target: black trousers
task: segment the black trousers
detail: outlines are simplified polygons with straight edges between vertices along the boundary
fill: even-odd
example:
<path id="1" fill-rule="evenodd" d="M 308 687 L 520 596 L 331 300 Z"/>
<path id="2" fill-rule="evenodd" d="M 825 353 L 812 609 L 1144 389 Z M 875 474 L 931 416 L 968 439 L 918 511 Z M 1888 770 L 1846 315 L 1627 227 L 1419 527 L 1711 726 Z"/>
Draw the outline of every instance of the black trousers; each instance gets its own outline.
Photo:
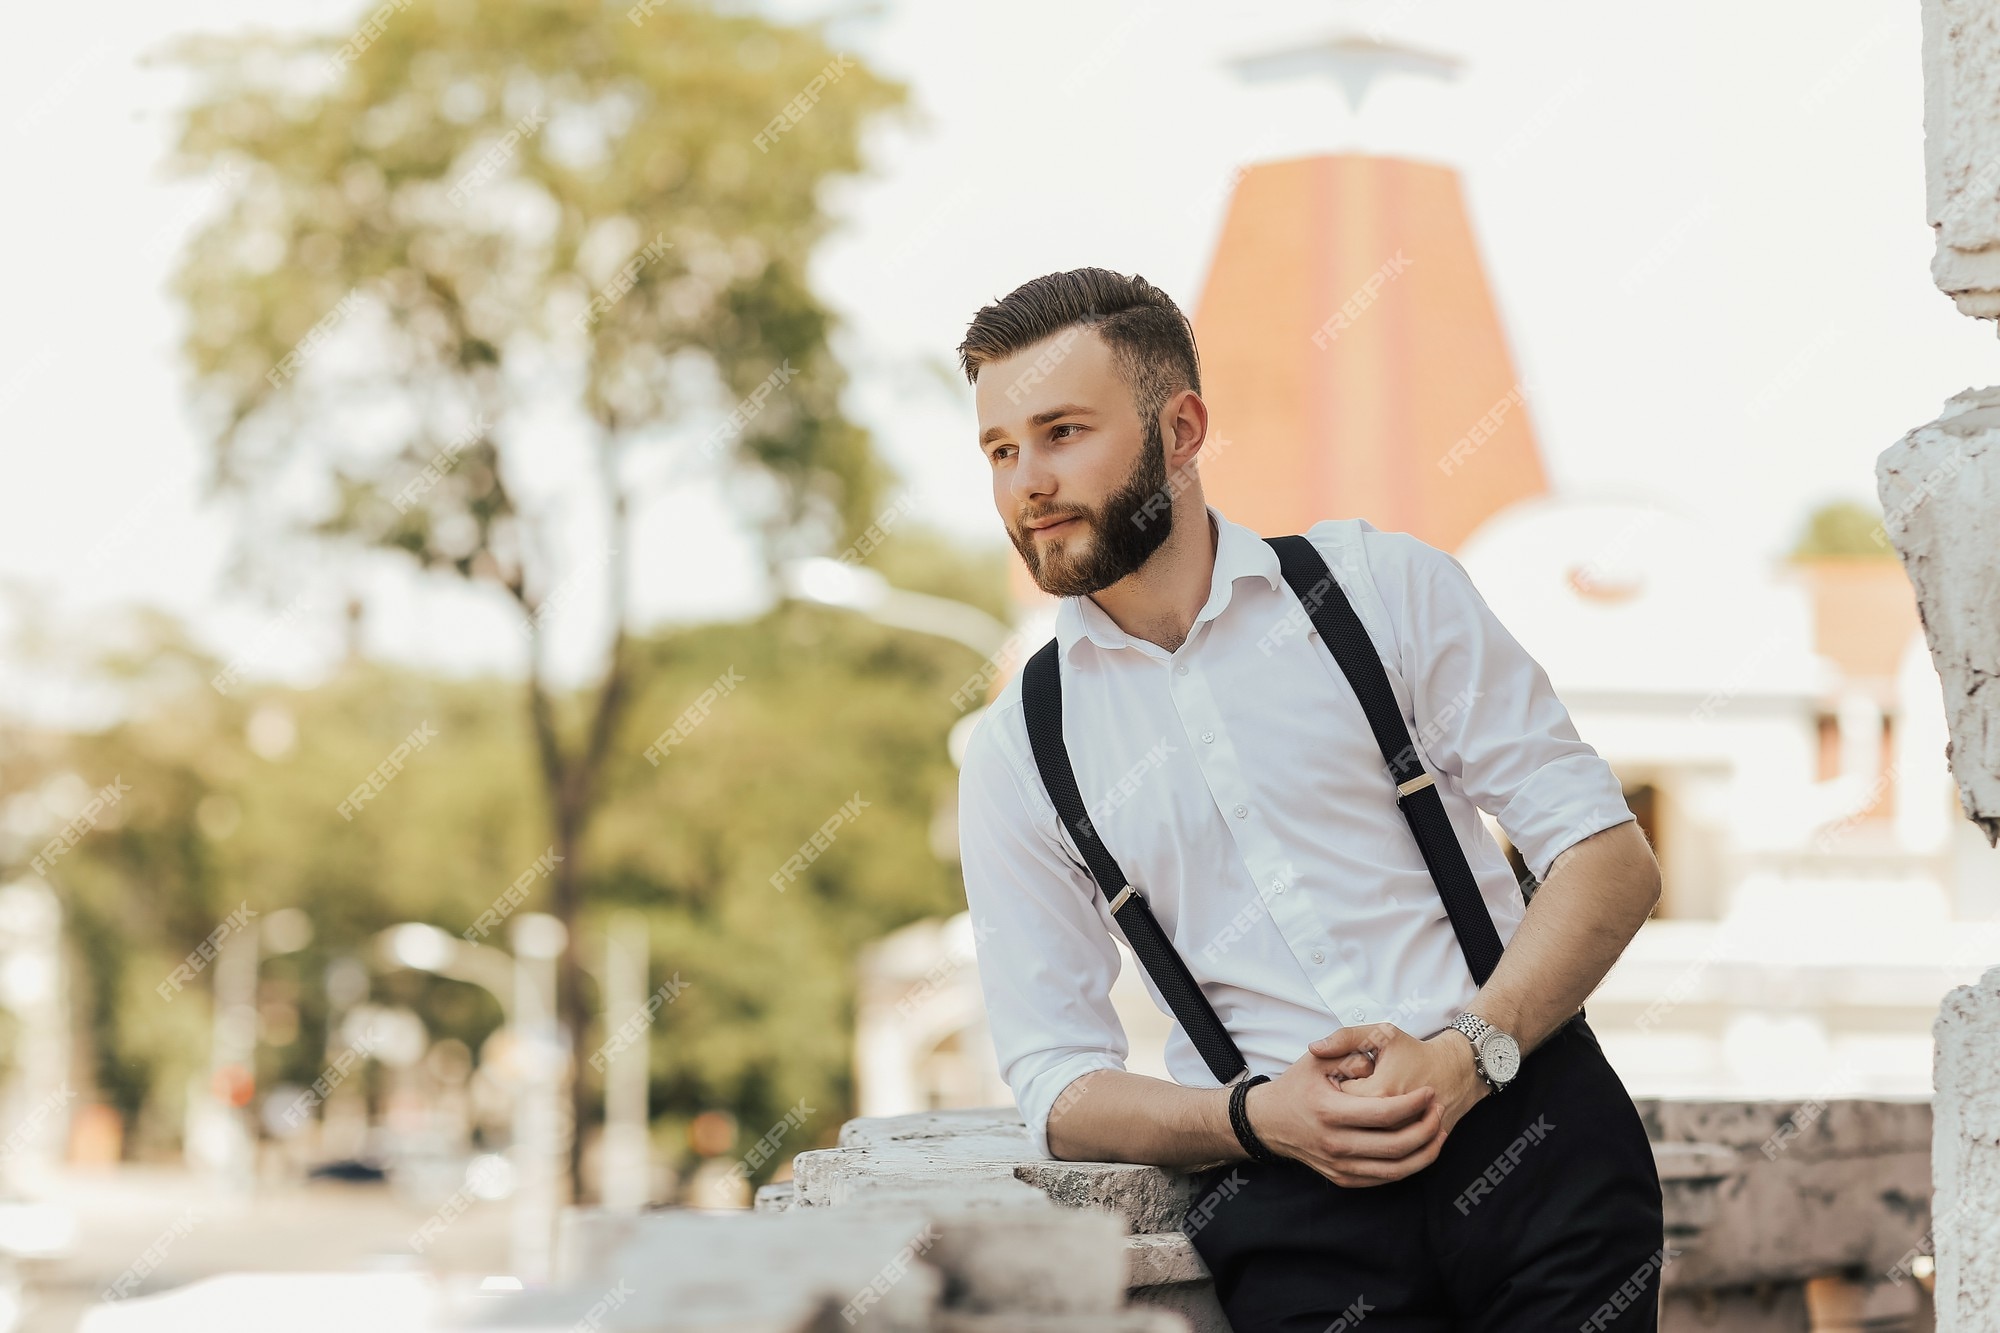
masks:
<path id="1" fill-rule="evenodd" d="M 1656 1333 L 1660 1271 L 1672 1256 L 1664 1249 L 1661 1188 L 1647 1135 L 1629 1096 L 1580 1015 L 1525 1058 L 1521 1073 L 1505 1092 L 1482 1099 L 1458 1122 L 1433 1165 L 1389 1185 L 1344 1189 L 1297 1161 L 1233 1162 L 1202 1171 L 1183 1228 L 1215 1277 L 1217 1294 L 1235 1333 L 1547 1333 Z"/>

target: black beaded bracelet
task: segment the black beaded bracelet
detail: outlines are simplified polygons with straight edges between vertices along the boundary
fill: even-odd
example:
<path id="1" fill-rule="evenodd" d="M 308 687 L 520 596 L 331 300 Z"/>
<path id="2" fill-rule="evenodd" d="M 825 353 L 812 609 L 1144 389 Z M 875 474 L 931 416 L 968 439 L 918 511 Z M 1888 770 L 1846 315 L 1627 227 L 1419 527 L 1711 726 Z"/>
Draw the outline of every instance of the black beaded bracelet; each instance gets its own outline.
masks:
<path id="1" fill-rule="evenodd" d="M 1229 1112 L 1232 1126 L 1240 1144 L 1253 1161 L 1263 1162 L 1275 1160 L 1276 1154 L 1263 1144 L 1251 1126 L 1247 1112 L 1247 1093 L 1252 1086 L 1270 1081 L 1269 1076 L 1260 1074 L 1249 1077 L 1237 1083 L 1230 1094 Z"/>

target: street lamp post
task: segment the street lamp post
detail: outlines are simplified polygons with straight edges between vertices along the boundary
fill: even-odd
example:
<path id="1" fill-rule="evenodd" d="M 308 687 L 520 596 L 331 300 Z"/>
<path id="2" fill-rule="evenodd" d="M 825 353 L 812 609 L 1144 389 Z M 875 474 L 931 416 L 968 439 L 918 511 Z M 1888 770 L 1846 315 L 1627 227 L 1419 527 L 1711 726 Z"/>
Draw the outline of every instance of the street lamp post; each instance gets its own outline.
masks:
<path id="1" fill-rule="evenodd" d="M 514 1275 L 526 1284 L 546 1283 L 551 1275 L 555 1222 L 568 1143 L 563 1116 L 563 1078 L 568 1060 L 555 1014 L 555 964 L 568 939 L 561 921 L 544 913 L 516 913 L 509 929 L 515 952 L 512 958 L 496 949 L 471 946 L 433 926 L 409 922 L 387 929 L 377 939 L 389 963 L 479 985 L 494 996 L 510 1029 L 521 1078 L 514 1095 L 512 1160 L 515 1172 L 511 1258 Z"/>
<path id="2" fill-rule="evenodd" d="M 563 1074 L 567 1061 L 556 1013 L 556 963 L 567 941 L 567 930 L 559 919 L 542 913 L 521 913 L 513 918 L 511 938 L 515 951 L 514 969 L 516 1030 L 526 1083 L 516 1106 L 516 1170 L 519 1189 L 514 1217 L 515 1275 L 528 1284 L 545 1283 L 551 1279 L 555 1221 L 561 1199 L 562 1174 L 567 1158 L 568 1139 L 563 1092 Z"/>
<path id="3" fill-rule="evenodd" d="M 858 612 L 882 624 L 951 639 L 988 658 L 1003 650 L 1012 633 L 1008 626 L 980 608 L 964 602 L 895 588 L 879 572 L 830 558 L 814 557 L 786 562 L 781 572 L 787 594 L 798 599 Z"/>
<path id="4" fill-rule="evenodd" d="M 648 1047 L 644 1038 L 619 1044 L 607 1042 L 604 1058 L 605 1123 L 599 1158 L 600 1198 L 605 1209 L 636 1214 L 650 1201 L 650 1169 L 648 1159 Z M 629 911 L 614 917 L 605 937 L 604 1007 L 607 1030 L 613 1030 L 617 1015 L 635 1014 L 644 1008 L 648 946 L 645 918 Z"/>
<path id="5" fill-rule="evenodd" d="M 208 1082 L 190 1102 L 189 1155 L 213 1169 L 228 1189 L 246 1193 L 255 1183 L 256 1133 L 245 1112 L 255 1096 L 255 1063 L 259 1024 L 257 997 L 260 964 L 265 957 L 295 952 L 312 942 L 311 919 L 299 908 L 283 908 L 272 912 L 256 925 L 234 931 L 223 940 L 214 965 L 212 1028 Z"/>

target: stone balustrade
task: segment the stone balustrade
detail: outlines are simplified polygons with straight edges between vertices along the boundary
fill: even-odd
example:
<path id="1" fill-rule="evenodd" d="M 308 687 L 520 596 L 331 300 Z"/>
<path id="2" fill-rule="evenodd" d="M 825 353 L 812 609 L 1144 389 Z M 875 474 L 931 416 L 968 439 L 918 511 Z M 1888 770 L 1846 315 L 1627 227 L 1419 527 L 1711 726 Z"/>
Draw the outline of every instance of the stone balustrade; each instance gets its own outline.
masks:
<path id="1" fill-rule="evenodd" d="M 748 1215 L 669 1209 L 636 1215 L 572 1210 L 557 1247 L 558 1285 L 506 1306 L 511 1327 L 700 1328 L 718 1333 L 832 1333 L 849 1328 L 890 1333 L 1174 1333 L 1228 1333 L 1203 1264 L 1179 1226 L 1193 1199 L 1190 1174 L 1131 1164 L 1074 1162 L 1031 1157 L 1017 1110 L 989 1108 L 850 1120 L 835 1147 L 798 1153 L 790 1181 L 764 1187 Z M 1765 1102 L 1642 1100 L 1638 1106 L 1654 1142 L 1665 1194 L 1668 1258 L 1661 1275 L 1669 1333 L 1804 1333 L 1805 1329 L 1929 1333 L 1931 1306 L 1916 1260 L 1929 1232 L 1931 1110 L 1927 1103 L 1847 1100 Z"/>
<path id="2" fill-rule="evenodd" d="M 2000 1041 L 2000 968 L 1993 968 L 1975 985 L 1956 989 L 1946 997 L 1936 1023 L 1935 1225 L 1938 1333 L 1986 1333 L 2000 1327 L 2000 1169 Z"/>

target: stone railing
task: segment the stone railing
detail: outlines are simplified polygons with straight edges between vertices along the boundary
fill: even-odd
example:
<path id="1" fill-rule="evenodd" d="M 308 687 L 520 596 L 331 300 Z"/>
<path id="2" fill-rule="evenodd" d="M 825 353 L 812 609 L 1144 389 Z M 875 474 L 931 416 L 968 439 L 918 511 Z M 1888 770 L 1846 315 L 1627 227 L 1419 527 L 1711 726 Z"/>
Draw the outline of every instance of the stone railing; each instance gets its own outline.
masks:
<path id="1" fill-rule="evenodd" d="M 1031 1158 L 1018 1111 L 993 1108 L 850 1120 L 835 1147 L 798 1153 L 790 1181 L 760 1189 L 752 1215 L 669 1209 L 635 1215 L 576 1209 L 564 1219 L 554 1287 L 512 1303 L 506 1323 L 607 1329 L 696 1326 L 714 1333 L 1112 1333 L 1228 1333 L 1203 1264 L 1179 1226 L 1192 1201 L 1192 1176 L 1150 1167 Z M 1930 1109 L 1926 1103 L 1840 1100 L 1827 1102 L 1640 1101 L 1664 1184 L 1669 1258 L 1660 1274 L 1668 1333 L 1804 1333 L 1805 1329 L 1928 1333 L 1931 1313 L 1918 1259 L 1928 1241 Z M 1655 1299 L 1636 1284 L 1628 1299 Z"/>
<path id="2" fill-rule="evenodd" d="M 1957 989 L 1947 996 L 1936 1024 L 1934 1171 L 1937 1302 L 1939 1333 L 1978 1333 L 2000 1327 L 2000 1210 L 1993 1202 L 2000 1197 L 2000 967 L 1987 971 L 1978 984 Z"/>
<path id="3" fill-rule="evenodd" d="M 1637 1104 L 1654 1145 L 1665 1194 L 1669 1249 L 1678 1251 L 1665 1267 L 1666 1329 L 1774 1333 L 1813 1329 L 1928 1333 L 1932 1326 L 1928 1291 L 1912 1273 L 1929 1231 L 1931 1114 L 1929 1102 L 1844 1099 L 1752 1102 L 1642 1099 Z"/>
<path id="4" fill-rule="evenodd" d="M 1929 1300 L 1910 1268 L 1929 1227 L 1930 1107 L 1915 1101 L 1748 1102 L 1643 1100 L 1638 1105 L 1654 1143 L 1665 1199 L 1669 1258 L 1663 1273 L 1668 1330 L 1725 1330 L 1729 1333 L 1791 1333 L 1810 1329 L 1929 1330 Z M 1227 1333 L 1204 1267 L 1178 1225 L 1191 1203 L 1191 1176 L 1143 1166 L 1030 1158 L 1018 1113 L 1010 1107 L 854 1120 L 844 1126 L 838 1147 L 799 1153 L 791 1182 L 761 1189 L 756 1207 L 767 1212 L 836 1208 L 916 1190 L 966 1189 L 996 1198 L 1027 1189 L 1065 1207 L 1111 1212 L 1123 1223 L 1128 1294 L 1135 1303 L 1174 1311 L 1203 1333 Z"/>
<path id="5" fill-rule="evenodd" d="M 1197 1331 L 1226 1330 L 1205 1268 L 1178 1226 L 1191 1203 L 1191 1176 L 1130 1164 L 1072 1162 L 1030 1157 L 1020 1113 L 1010 1107 L 857 1119 L 843 1125 L 838 1148 L 805 1151 L 795 1157 L 793 1181 L 760 1189 L 755 1206 L 761 1211 L 795 1211 L 839 1207 L 917 1189 L 960 1191 L 997 1201 L 1026 1196 L 1119 1219 L 1125 1288 L 1134 1304 L 1180 1313 Z"/>

